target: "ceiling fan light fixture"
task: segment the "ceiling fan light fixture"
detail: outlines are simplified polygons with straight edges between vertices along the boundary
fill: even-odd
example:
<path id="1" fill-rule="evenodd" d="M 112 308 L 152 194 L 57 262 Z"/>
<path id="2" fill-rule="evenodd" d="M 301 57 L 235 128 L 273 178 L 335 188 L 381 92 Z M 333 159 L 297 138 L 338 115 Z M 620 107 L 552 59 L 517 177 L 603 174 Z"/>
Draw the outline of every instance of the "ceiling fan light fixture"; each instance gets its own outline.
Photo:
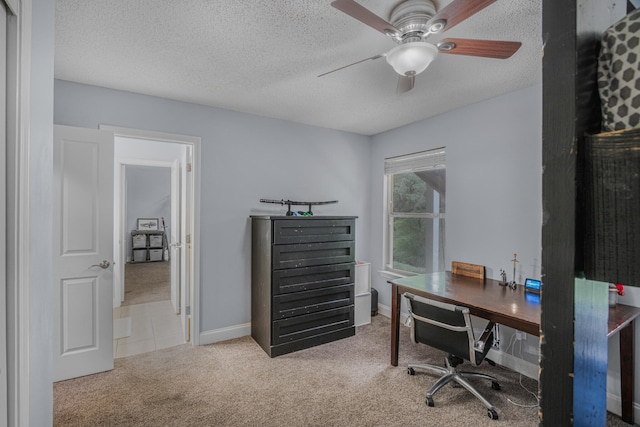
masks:
<path id="1" fill-rule="evenodd" d="M 419 74 L 424 71 L 435 57 L 439 50 L 433 45 L 426 42 L 411 42 L 396 46 L 392 50 L 387 53 L 386 58 L 387 62 L 391 65 L 396 72 L 402 76 L 410 75 L 408 73 L 415 75 Z"/>

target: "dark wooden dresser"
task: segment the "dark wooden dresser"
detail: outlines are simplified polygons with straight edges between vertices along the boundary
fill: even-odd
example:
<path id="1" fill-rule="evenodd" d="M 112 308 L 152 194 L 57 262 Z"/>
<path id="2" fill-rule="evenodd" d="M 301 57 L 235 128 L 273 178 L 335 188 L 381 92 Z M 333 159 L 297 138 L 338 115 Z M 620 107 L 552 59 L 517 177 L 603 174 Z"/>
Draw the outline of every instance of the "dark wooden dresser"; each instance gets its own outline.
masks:
<path id="1" fill-rule="evenodd" d="M 355 217 L 334 217 L 252 216 L 252 252 L 251 335 L 271 358 L 273 357 L 355 335 L 354 313 Z"/>

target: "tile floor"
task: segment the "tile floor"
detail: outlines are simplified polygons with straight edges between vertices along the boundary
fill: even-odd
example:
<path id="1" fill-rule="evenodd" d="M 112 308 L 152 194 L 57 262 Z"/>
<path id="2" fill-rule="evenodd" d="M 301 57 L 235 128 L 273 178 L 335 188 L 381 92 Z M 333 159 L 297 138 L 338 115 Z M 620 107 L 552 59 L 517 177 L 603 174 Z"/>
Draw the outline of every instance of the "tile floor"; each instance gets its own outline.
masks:
<path id="1" fill-rule="evenodd" d="M 153 351 L 185 343 L 180 316 L 174 313 L 171 302 L 169 300 L 113 308 L 113 319 L 130 318 L 130 336 L 115 339 L 113 344 L 114 358 L 124 357 Z"/>

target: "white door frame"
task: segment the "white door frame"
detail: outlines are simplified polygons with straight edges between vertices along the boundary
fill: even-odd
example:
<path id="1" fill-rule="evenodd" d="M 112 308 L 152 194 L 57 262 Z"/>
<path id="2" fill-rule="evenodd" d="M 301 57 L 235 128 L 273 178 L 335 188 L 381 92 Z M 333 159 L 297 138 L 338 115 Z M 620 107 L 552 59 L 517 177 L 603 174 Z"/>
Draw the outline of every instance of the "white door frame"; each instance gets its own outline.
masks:
<path id="1" fill-rule="evenodd" d="M 116 261 L 114 268 L 114 294 L 113 307 L 119 307 L 124 299 L 125 290 L 124 271 L 124 267 L 127 258 L 128 248 L 124 247 L 126 241 L 128 230 L 125 229 L 126 225 L 126 214 L 127 210 L 126 201 L 126 166 L 144 166 L 169 168 L 171 171 L 171 181 L 178 179 L 176 171 L 173 170 L 174 162 L 170 161 L 151 160 L 132 158 L 115 158 L 116 168 L 114 183 L 115 192 L 117 196 L 114 205 L 115 214 L 114 217 L 116 238 L 114 244 L 114 258 Z M 171 203 L 174 203 L 175 194 L 171 194 Z"/>
<path id="2" fill-rule="evenodd" d="M 7 184 L 6 180 L 7 170 L 7 159 L 6 155 L 7 137 L 6 127 L 7 123 L 7 105 L 9 104 L 7 96 L 7 69 L 10 65 L 6 48 L 8 44 L 6 38 L 8 32 L 7 24 L 10 13 L 4 2 L 0 0 L 0 241 L 7 242 L 6 225 L 6 205 Z M 7 414 L 7 388 L 8 384 L 7 371 L 7 318 L 3 314 L 0 318 L 0 414 Z M 6 292 L 7 287 L 6 264 L 7 245 L 3 243 L 0 247 L 0 272 L 4 272 L 0 276 L 0 312 L 5 313 L 7 305 Z M 9 420 L 2 416 L 0 420 L 0 427 L 5 427 Z"/>
<path id="3" fill-rule="evenodd" d="M 200 160 L 201 138 L 192 136 L 174 134 L 104 125 L 99 125 L 99 129 L 113 131 L 116 137 L 132 138 L 153 141 L 183 144 L 191 147 L 192 156 L 191 169 L 193 184 L 188 199 L 192 201 L 193 209 L 188 213 L 189 217 L 187 235 L 190 239 L 191 257 L 188 257 L 189 263 L 188 270 L 190 274 L 189 287 L 190 285 L 189 302 L 191 313 L 190 337 L 193 345 L 200 345 L 200 315 L 199 311 L 200 291 L 200 280 L 199 276 L 200 266 L 200 241 L 199 237 L 200 223 L 200 198 L 196 196 L 200 193 Z"/>
<path id="4" fill-rule="evenodd" d="M 29 162 L 30 140 L 30 107 L 32 0 L 4 0 L 13 18 L 7 22 L 7 162 L 7 209 L 7 238 L 5 243 L 7 255 L 6 277 L 7 291 L 6 297 L 8 320 L 6 326 L 7 364 L 6 373 L 14 380 L 8 382 L 0 381 L 0 386 L 5 390 L 8 401 L 6 413 L 0 417 L 0 425 L 30 425 L 30 348 L 29 343 L 30 333 L 30 292 L 31 288 L 30 273 L 30 204 Z"/>

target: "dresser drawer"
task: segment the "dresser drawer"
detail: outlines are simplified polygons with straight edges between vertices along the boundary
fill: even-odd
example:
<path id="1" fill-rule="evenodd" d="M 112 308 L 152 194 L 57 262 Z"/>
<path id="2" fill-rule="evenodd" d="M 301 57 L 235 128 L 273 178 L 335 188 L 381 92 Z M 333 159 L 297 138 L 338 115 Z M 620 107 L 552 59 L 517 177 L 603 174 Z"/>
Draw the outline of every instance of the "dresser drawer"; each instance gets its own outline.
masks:
<path id="1" fill-rule="evenodd" d="M 283 244 L 306 243 L 354 240 L 355 219 L 325 219 L 305 218 L 307 219 L 285 220 L 277 220 L 273 222 L 273 236 L 274 244 Z"/>
<path id="2" fill-rule="evenodd" d="M 354 262 L 355 243 L 352 241 L 334 242 L 287 245 L 274 245 L 272 251 L 272 265 L 273 269 L 280 269 L 297 268 L 311 266 L 341 263 Z"/>
<path id="3" fill-rule="evenodd" d="M 355 282 L 355 268 L 353 263 L 345 263 L 341 264 L 337 264 L 309 267 L 281 270 L 276 270 L 272 272 L 272 291 L 274 295 L 324 288 L 334 286 L 347 284 Z"/>
<path id="4" fill-rule="evenodd" d="M 311 314 L 273 321 L 272 326 L 272 345 L 276 345 L 294 341 L 327 333 L 350 327 L 354 325 L 354 314 L 352 306 L 313 313 Z"/>
<path id="5" fill-rule="evenodd" d="M 354 304 L 354 284 L 338 286 L 315 290 L 285 294 L 273 297 L 272 314 L 274 320 L 303 315 L 326 310 L 347 306 Z"/>

